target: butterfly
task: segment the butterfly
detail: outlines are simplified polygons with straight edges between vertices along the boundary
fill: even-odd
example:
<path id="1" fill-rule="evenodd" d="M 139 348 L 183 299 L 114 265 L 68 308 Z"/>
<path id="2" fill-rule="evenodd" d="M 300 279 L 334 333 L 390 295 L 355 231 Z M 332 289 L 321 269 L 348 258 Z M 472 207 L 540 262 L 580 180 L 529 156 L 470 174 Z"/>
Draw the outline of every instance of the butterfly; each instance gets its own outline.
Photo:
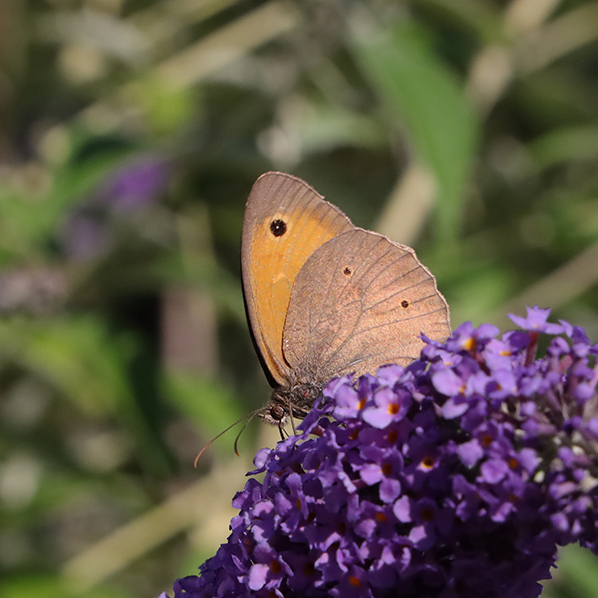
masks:
<path id="1" fill-rule="evenodd" d="M 259 177 L 253 186 L 246 205 L 242 237 L 241 258 L 244 298 L 253 338 L 267 376 L 274 389 L 270 401 L 261 416 L 270 423 L 283 426 L 289 416 L 304 418 L 329 379 L 347 374 L 375 373 L 379 366 L 393 362 L 405 366 L 417 358 L 424 344 L 420 337 L 421 332 L 433 340 L 444 341 L 451 333 L 448 304 L 437 288 L 435 277 L 417 258 L 412 248 L 394 242 L 383 235 L 356 227 L 340 209 L 328 202 L 301 178 L 279 172 L 268 172 Z"/>

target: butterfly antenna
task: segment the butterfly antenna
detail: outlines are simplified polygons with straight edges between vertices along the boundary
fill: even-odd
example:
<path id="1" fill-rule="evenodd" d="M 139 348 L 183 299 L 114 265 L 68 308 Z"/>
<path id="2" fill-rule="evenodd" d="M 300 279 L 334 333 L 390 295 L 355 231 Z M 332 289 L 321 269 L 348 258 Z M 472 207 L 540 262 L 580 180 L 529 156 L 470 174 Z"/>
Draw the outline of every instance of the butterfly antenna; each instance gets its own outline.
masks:
<path id="1" fill-rule="evenodd" d="M 206 450 L 210 446 L 218 439 L 227 432 L 242 421 L 248 418 L 250 418 L 243 427 L 236 440 L 234 445 L 236 456 L 240 456 L 237 450 L 237 441 L 241 433 L 255 415 L 264 409 L 263 407 L 257 409 L 242 417 L 232 424 L 226 428 L 206 444 L 201 450 L 196 457 L 194 461 L 194 467 L 196 468 L 199 460 L 202 455 Z"/>
<path id="2" fill-rule="evenodd" d="M 256 414 L 263 410 L 263 408 L 255 411 L 249 414 L 248 419 L 242 427 L 235 439 L 234 446 L 234 450 L 237 456 L 240 456 L 240 453 L 238 451 L 238 441 L 240 437 L 246 428 L 250 423 Z"/>

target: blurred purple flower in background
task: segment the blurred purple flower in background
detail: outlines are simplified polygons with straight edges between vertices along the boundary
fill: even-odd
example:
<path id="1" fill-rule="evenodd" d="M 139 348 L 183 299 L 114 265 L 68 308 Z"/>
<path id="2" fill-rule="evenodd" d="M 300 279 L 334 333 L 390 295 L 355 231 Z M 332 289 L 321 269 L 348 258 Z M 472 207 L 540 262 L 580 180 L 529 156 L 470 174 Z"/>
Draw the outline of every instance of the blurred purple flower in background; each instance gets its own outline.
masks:
<path id="1" fill-rule="evenodd" d="M 70 258 L 81 259 L 89 259 L 101 254 L 110 246 L 113 239 L 111 233 L 110 218 L 127 213 L 132 213 L 152 206 L 166 190 L 170 178 L 171 170 L 170 165 L 165 158 L 152 155 L 146 155 L 137 159 L 113 172 L 91 195 L 88 199 L 77 207 L 66 221 L 63 234 L 63 245 L 66 253 Z"/>
<path id="2" fill-rule="evenodd" d="M 592 345 L 581 327 L 547 323 L 548 310 L 529 309 L 527 318 L 513 318 L 523 330 L 507 332 L 501 338 L 495 326 L 462 324 L 445 344 L 428 341 L 419 360 L 404 368 L 394 365 L 381 367 L 376 376 L 362 376 L 355 387 L 347 376 L 330 382 L 324 391 L 325 402 L 313 410 L 300 426 L 302 432 L 256 454 L 254 474 L 265 472 L 263 484 L 252 478 L 232 502 L 241 511 L 231 522 L 231 537 L 200 569 L 201 574 L 176 581 L 175 598 L 262 596 L 423 597 L 535 597 L 541 593 L 540 580 L 549 578 L 558 546 L 576 542 L 597 552 L 597 450 L 598 444 L 597 345 Z M 553 335 L 544 358 L 534 359 L 539 334 Z"/>
<path id="3" fill-rule="evenodd" d="M 120 169 L 115 173 L 100 187 L 95 195 L 99 204 L 104 204 L 114 209 L 123 211 L 134 210 L 146 207 L 155 201 L 165 190 L 169 179 L 170 169 L 165 159 L 154 156 L 146 156 Z"/>

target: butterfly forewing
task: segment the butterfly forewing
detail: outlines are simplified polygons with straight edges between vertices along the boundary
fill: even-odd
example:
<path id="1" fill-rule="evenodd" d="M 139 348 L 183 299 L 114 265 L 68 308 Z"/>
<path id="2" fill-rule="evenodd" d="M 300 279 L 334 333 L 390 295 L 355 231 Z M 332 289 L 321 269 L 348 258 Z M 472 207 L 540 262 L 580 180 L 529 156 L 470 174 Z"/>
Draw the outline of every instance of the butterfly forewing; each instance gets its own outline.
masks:
<path id="1" fill-rule="evenodd" d="M 418 357 L 423 344 L 420 338 L 422 332 L 434 340 L 445 340 L 450 334 L 449 312 L 447 303 L 437 288 L 435 278 L 419 261 L 411 248 L 394 243 L 384 236 L 355 228 L 330 240 L 313 253 L 295 280 L 284 330 L 284 353 L 287 361 L 296 372 L 296 378 L 312 378 L 323 382 L 336 375 L 354 372 L 358 375 L 375 372 L 380 365 L 391 363 L 406 365 Z"/>
<path id="2" fill-rule="evenodd" d="M 287 384 L 290 378 L 290 368 L 284 357 L 282 348 L 283 330 L 291 293 L 295 280 L 303 265 L 319 246 L 342 232 L 353 228 L 352 223 L 342 211 L 326 201 L 310 186 L 301 179 L 284 173 L 270 172 L 261 176 L 254 185 L 247 202 L 242 237 L 242 266 L 245 300 L 253 334 L 265 364 L 274 380 L 281 385 Z"/>

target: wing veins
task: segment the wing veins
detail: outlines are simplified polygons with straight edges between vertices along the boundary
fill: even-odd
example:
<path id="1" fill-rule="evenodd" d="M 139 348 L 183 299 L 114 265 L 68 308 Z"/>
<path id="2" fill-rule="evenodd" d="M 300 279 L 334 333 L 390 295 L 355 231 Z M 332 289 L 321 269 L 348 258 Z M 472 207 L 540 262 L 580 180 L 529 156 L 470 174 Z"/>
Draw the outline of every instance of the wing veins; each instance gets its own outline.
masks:
<path id="1" fill-rule="evenodd" d="M 425 280 L 419 281 L 407 287 L 404 287 L 390 295 L 382 299 L 377 302 L 370 305 L 370 309 L 392 299 L 401 293 L 414 289 L 428 282 L 429 279 Z M 411 301 L 412 304 L 417 303 L 434 295 L 435 294 L 431 294 L 417 300 Z M 395 281 L 403 277 L 399 276 Z M 391 286 L 390 282 L 387 286 Z"/>
<path id="2" fill-rule="evenodd" d="M 424 317 L 437 313 L 443 309 L 437 309 L 432 311 L 421 314 L 415 316 L 411 316 L 407 318 L 397 319 L 392 320 L 381 323 L 359 331 L 353 334 L 353 338 L 367 333 L 379 328 L 394 324 L 406 322 L 411 322 Z"/>
<path id="3" fill-rule="evenodd" d="M 334 358 L 344 347 L 355 334 L 355 332 L 362 320 L 365 313 L 362 309 L 354 324 L 351 332 L 345 336 L 345 338 L 335 350 L 331 352 L 326 361 L 321 364 L 323 367 L 330 363 Z M 366 286 L 361 296 L 365 295 L 365 292 L 380 275 L 395 262 L 391 262 L 380 271 Z M 378 261 L 382 259 L 392 251 L 392 245 L 389 245 L 388 250 L 375 261 Z M 387 239 L 380 237 L 372 249 L 373 250 Z M 367 274 L 369 270 L 366 268 L 360 278 L 361 281 Z M 360 300 L 355 300 L 350 303 L 346 304 L 343 307 L 359 302 L 363 302 L 361 298 Z M 343 290 L 348 286 L 350 282 L 356 282 L 352 279 L 347 282 Z M 402 259 L 408 255 L 407 251 L 398 259 Z"/>
<path id="4" fill-rule="evenodd" d="M 363 289 L 362 295 L 364 295 L 366 291 L 381 273 L 376 274 Z M 379 238 L 374 246 L 371 250 L 370 253 L 374 251 L 376 247 L 382 243 L 386 240 L 384 237 L 379 237 Z M 369 268 L 364 268 L 364 270 L 360 277 L 360 281 L 364 279 L 370 270 Z M 384 254 L 379 257 L 374 264 L 381 260 L 384 257 L 391 251 L 391 247 L 389 247 Z M 359 266 L 363 266 L 363 261 L 362 261 Z M 355 284 L 357 281 L 352 280 Z"/>
<path id="5" fill-rule="evenodd" d="M 329 297 L 332 284 L 334 278 L 329 278 L 323 303 L 325 304 Z M 308 336 L 308 354 L 313 354 L 311 353 L 312 347 L 312 341 L 313 335 L 310 333 Z M 332 205 L 327 205 L 327 211 L 321 216 L 320 222 L 322 222 L 323 218 L 332 211 L 334 211 Z M 313 330 L 312 325 L 312 317 L 313 311 L 311 308 L 309 311 L 309 331 Z"/>
<path id="6" fill-rule="evenodd" d="M 331 362 L 341 349 L 347 344 L 350 339 L 360 336 L 378 328 L 387 326 L 392 324 L 411 321 L 442 311 L 445 308 L 438 308 L 438 309 L 415 316 L 411 316 L 407 318 L 393 320 L 389 322 L 387 321 L 363 330 L 356 331 L 363 317 L 363 311 L 359 316 L 354 325 L 350 334 L 346 335 L 345 339 L 341 343 L 329 356 L 327 360 L 321 364 L 324 367 Z M 434 296 L 433 294 L 421 299 L 424 300 Z"/>
<path id="7" fill-rule="evenodd" d="M 350 333 L 345 335 L 345 337 L 338 347 L 330 353 L 327 360 L 319 364 L 318 370 L 320 370 L 332 361 L 333 359 L 346 344 L 351 337 L 353 336 L 363 317 L 364 311 L 362 310 L 356 320 Z M 343 287 L 342 291 L 344 291 L 350 283 L 356 283 L 357 281 L 353 278 L 347 281 Z M 381 243 L 385 241 L 384 237 L 380 237 L 377 241 L 375 246 L 372 249 L 372 251 Z M 363 303 L 361 298 L 353 301 L 347 304 L 343 307 L 357 303 Z M 364 268 L 364 271 L 361 275 L 359 280 L 362 280 L 367 274 L 369 270 Z M 378 259 L 380 259 L 386 255 L 391 251 L 391 247 Z M 365 287 L 367 289 L 376 277 Z M 328 298 L 328 290 L 326 296 Z M 361 295 L 363 298 L 363 293 Z"/>

